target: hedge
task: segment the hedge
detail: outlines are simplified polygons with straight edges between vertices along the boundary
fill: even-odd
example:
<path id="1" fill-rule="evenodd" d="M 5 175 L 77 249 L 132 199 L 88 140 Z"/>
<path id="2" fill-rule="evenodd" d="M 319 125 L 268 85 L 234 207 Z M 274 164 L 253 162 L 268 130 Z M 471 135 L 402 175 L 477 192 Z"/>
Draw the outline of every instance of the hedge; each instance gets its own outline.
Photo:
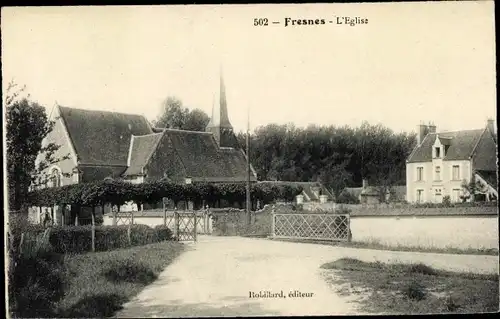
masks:
<path id="1" fill-rule="evenodd" d="M 172 232 L 166 227 L 162 225 L 152 228 L 146 225 L 129 225 L 122 225 L 118 226 L 99 226 L 95 227 L 95 251 L 108 251 L 127 247 L 144 245 L 172 239 Z M 49 243 L 55 253 L 68 254 L 77 254 L 92 251 L 91 242 L 91 226 L 58 226 L 50 228 Z M 24 233 L 39 236 L 38 232 L 33 234 L 27 229 Z"/>
<path id="2" fill-rule="evenodd" d="M 122 181 L 99 181 L 87 183 L 67 185 L 55 188 L 47 188 L 31 191 L 28 195 L 28 206 L 48 207 L 56 205 L 70 204 L 93 207 L 109 204 L 121 206 L 126 202 L 133 201 L 138 204 L 155 203 L 159 202 L 164 198 L 168 198 L 176 203 L 182 200 L 198 201 L 203 200 L 209 203 L 214 203 L 218 200 L 225 200 L 231 202 L 244 202 L 246 195 L 246 185 L 241 183 L 210 184 L 206 183 L 186 184 L 178 184 L 162 181 L 149 182 L 140 184 L 133 184 Z M 264 182 L 251 185 L 251 196 L 253 200 L 260 200 L 263 204 L 278 200 L 293 201 L 296 195 L 302 193 L 302 187 L 293 185 L 278 185 Z"/>

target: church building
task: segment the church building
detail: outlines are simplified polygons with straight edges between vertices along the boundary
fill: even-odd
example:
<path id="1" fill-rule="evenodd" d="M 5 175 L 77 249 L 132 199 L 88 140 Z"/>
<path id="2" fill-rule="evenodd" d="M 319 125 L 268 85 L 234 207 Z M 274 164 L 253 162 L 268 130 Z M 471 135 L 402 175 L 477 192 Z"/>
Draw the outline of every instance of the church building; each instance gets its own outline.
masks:
<path id="1" fill-rule="evenodd" d="M 245 151 L 239 144 L 229 119 L 224 80 L 221 73 L 218 98 L 213 105 L 212 115 L 205 132 L 160 128 L 153 127 L 147 119 L 141 115 L 95 110 L 87 110 L 55 105 L 50 118 L 55 122 L 54 128 L 43 143 L 54 143 L 60 147 L 55 156 L 60 158 L 70 154 L 68 158 L 48 168 L 48 172 L 51 177 L 48 181 L 42 181 L 45 187 L 56 187 L 71 184 L 110 179 L 116 179 L 137 183 L 159 180 L 166 180 L 176 183 L 194 183 L 198 182 L 221 183 L 247 183 L 247 163 Z M 254 170 L 250 165 L 250 180 L 254 182 L 258 180 Z"/>

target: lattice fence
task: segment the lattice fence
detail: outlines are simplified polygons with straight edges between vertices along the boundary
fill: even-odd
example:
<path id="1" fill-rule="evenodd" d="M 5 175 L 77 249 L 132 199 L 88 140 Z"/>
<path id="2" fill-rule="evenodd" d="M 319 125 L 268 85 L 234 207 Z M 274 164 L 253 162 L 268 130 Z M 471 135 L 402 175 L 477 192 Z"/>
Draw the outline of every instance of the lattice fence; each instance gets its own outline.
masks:
<path id="1" fill-rule="evenodd" d="M 126 225 L 133 224 L 133 212 L 117 212 L 116 215 L 116 225 Z"/>
<path id="2" fill-rule="evenodd" d="M 202 212 L 196 212 L 165 212 L 165 218 L 164 216 L 165 225 L 173 231 L 174 235 L 180 241 L 196 241 L 196 234 L 208 234 L 212 231 L 209 226 L 209 217 L 206 213 Z"/>
<path id="3" fill-rule="evenodd" d="M 272 223 L 273 237 L 278 238 L 310 239 L 314 239 L 338 241 L 346 241 L 350 240 L 350 216 L 346 214 L 278 214 L 272 214 Z"/>

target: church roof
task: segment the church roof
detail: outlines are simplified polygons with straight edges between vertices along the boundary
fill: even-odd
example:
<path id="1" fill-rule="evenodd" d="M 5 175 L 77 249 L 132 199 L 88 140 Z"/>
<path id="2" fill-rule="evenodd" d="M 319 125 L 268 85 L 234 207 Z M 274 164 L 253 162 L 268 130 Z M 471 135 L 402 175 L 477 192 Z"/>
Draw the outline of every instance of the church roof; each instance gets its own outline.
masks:
<path id="1" fill-rule="evenodd" d="M 127 162 L 131 138 L 132 135 L 142 135 L 151 134 L 152 130 L 150 125 L 144 116 L 140 115 L 103 111 L 77 109 L 59 106 L 60 114 L 76 152 L 80 164 L 105 165 L 112 165 L 127 166 Z"/>
<path id="2" fill-rule="evenodd" d="M 163 167 L 168 167 L 174 161 L 182 165 L 178 173 L 195 181 L 220 182 L 242 182 L 247 180 L 247 168 L 245 155 L 240 149 L 219 147 L 214 137 L 213 133 L 170 129 L 153 129 L 143 116 L 113 112 L 75 109 L 59 106 L 60 114 L 76 153 L 79 167 L 82 172 L 82 181 L 101 180 L 107 177 L 132 176 L 142 174 L 142 170 L 151 162 L 152 154 L 164 143 L 168 143 L 170 148 L 163 149 L 173 153 L 166 156 L 155 156 L 156 163 Z M 256 175 L 251 173 L 251 180 L 256 181 Z"/>
<path id="3" fill-rule="evenodd" d="M 139 137 L 133 135 L 130 153 L 130 165 L 124 173 L 125 176 L 138 175 L 142 173 L 142 169 L 147 166 L 151 158 L 151 154 L 165 144 L 170 146 L 174 156 L 161 156 L 156 159 L 158 165 L 165 167 L 173 166 L 172 161 L 179 161 L 182 165 L 182 174 L 186 177 L 191 178 L 194 182 L 199 181 L 214 182 L 238 182 L 245 181 L 247 177 L 246 168 L 246 159 L 244 154 L 240 149 L 226 148 L 219 148 L 212 134 L 208 132 L 189 131 L 173 129 L 164 129 L 162 133 L 158 133 Z M 256 180 L 255 176 L 251 176 L 252 180 Z"/>
<path id="4" fill-rule="evenodd" d="M 156 148 L 163 134 L 161 133 L 156 133 L 140 136 L 131 136 L 131 145 L 129 155 L 128 167 L 124 174 L 127 175 L 137 175 L 141 173 L 143 167 L 145 166 L 151 155 Z"/>

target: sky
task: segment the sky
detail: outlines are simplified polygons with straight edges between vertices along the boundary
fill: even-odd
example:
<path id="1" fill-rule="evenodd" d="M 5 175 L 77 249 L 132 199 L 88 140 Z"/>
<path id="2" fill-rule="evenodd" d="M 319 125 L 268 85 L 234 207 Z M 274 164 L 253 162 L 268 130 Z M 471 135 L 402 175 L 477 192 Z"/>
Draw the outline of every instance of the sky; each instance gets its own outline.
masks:
<path id="1" fill-rule="evenodd" d="M 178 97 L 188 108 L 200 108 L 210 115 L 214 95 L 218 89 L 220 68 L 222 64 L 230 119 L 236 131 L 247 130 L 247 113 L 250 117 L 250 129 L 270 123 L 293 123 L 297 126 L 320 125 L 358 126 L 364 121 L 374 124 L 381 123 L 396 131 L 413 131 L 420 122 L 435 122 L 438 131 L 483 128 L 488 117 L 496 118 L 494 7 L 493 1 L 472 2 L 384 3 L 365 4 L 172 6 L 112 7 L 56 7 L 2 8 L 2 90 L 10 79 L 26 87 L 32 98 L 50 109 L 56 104 L 78 108 L 142 114 L 152 121 L 159 114 L 162 101 L 168 96 Z M 285 19 L 325 19 L 325 25 L 284 25 Z M 368 23 L 353 26 L 335 23 L 343 17 L 368 19 Z M 268 18 L 268 26 L 253 26 L 255 18 Z"/>

